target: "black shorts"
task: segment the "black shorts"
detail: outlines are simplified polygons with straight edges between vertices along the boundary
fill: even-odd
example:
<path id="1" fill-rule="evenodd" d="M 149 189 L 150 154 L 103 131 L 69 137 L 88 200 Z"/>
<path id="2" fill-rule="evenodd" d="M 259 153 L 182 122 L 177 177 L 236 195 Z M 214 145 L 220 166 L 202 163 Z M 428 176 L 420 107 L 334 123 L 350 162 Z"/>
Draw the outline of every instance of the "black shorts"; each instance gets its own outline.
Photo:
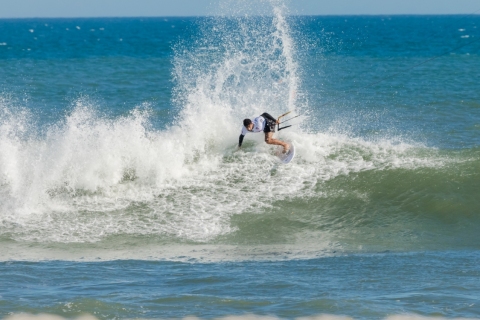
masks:
<path id="1" fill-rule="evenodd" d="M 272 120 L 273 117 L 266 113 L 264 113 L 260 116 L 264 117 L 265 121 L 264 133 L 275 132 L 276 124 L 276 120 Z"/>

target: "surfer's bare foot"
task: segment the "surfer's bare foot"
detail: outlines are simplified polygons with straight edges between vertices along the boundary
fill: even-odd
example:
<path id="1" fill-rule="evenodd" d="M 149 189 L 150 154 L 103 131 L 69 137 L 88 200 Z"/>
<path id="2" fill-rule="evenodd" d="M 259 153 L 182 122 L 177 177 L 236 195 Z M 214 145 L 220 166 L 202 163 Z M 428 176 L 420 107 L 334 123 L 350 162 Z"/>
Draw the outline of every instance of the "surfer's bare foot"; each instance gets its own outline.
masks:
<path id="1" fill-rule="evenodd" d="M 283 147 L 284 149 L 283 150 L 283 154 L 288 154 L 290 150 L 291 149 L 287 147 Z"/>

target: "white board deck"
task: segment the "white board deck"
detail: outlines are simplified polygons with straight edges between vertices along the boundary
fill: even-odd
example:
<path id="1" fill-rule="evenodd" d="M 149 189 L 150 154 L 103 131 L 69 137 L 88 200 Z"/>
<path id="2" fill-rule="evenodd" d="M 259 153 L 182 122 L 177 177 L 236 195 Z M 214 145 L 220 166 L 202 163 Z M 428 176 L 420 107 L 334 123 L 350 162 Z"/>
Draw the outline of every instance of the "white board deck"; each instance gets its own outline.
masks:
<path id="1" fill-rule="evenodd" d="M 281 162 L 285 164 L 287 164 L 292 161 L 295 156 L 295 148 L 293 143 L 292 142 L 288 142 L 288 143 L 290 147 L 289 151 L 286 154 L 280 153 L 277 155 Z"/>

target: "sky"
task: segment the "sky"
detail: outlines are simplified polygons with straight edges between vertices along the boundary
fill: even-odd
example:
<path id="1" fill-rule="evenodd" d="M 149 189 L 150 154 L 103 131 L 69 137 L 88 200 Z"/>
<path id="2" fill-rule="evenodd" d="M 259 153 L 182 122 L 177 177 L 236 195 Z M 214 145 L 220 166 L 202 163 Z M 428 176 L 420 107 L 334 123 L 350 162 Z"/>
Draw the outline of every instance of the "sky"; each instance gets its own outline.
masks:
<path id="1" fill-rule="evenodd" d="M 210 15 L 215 12 L 216 2 L 222 0 L 0 0 L 0 18 L 64 17 L 117 17 L 180 16 L 197 16 Z M 480 0 L 286 0 L 291 13 L 305 15 L 348 15 L 383 14 L 387 15 L 398 14 L 480 14 Z M 230 2 L 244 2 L 247 0 L 230 0 Z"/>

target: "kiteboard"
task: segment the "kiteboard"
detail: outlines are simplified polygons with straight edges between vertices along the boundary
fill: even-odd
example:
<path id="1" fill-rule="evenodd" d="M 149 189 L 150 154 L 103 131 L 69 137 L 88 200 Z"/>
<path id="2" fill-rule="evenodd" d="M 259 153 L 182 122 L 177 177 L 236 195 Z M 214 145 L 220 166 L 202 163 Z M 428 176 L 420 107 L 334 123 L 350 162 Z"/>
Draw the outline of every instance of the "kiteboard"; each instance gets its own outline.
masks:
<path id="1" fill-rule="evenodd" d="M 277 156 L 280 160 L 282 163 L 287 164 L 291 162 L 295 156 L 295 147 L 293 143 L 288 141 L 289 149 L 286 154 L 281 152 L 277 154 Z"/>

